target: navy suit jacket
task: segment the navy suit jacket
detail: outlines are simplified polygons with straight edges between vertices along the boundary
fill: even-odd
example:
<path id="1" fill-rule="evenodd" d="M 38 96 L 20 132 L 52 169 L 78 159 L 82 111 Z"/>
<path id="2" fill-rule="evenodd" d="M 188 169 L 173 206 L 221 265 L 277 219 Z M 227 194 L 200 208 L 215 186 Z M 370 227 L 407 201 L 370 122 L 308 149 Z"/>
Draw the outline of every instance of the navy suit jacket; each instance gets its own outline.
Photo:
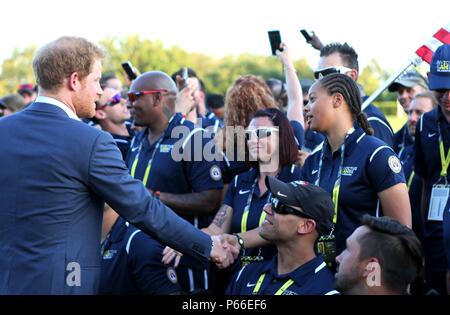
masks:
<path id="1" fill-rule="evenodd" d="M 107 133 L 68 117 L 62 109 L 54 105 L 43 103 L 34 103 L 25 110 L 0 120 L 0 294 L 97 294 L 100 272 L 100 239 L 104 202 L 106 202 L 123 217 L 138 228 L 176 249 L 203 260 L 210 256 L 211 238 L 196 229 L 150 195 L 141 182 L 132 178 L 112 137 Z"/>

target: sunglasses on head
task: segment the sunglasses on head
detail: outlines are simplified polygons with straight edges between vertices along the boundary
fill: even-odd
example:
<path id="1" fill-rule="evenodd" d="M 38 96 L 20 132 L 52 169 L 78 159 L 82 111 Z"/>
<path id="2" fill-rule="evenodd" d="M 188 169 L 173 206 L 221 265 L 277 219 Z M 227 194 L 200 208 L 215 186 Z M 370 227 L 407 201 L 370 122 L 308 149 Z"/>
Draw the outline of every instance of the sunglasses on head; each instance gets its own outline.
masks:
<path id="1" fill-rule="evenodd" d="M 335 73 L 345 74 L 347 72 L 352 71 L 352 69 L 342 66 L 336 66 L 334 67 L 329 67 L 321 69 L 314 71 L 314 78 L 318 80 L 325 76 Z"/>
<path id="2" fill-rule="evenodd" d="M 316 220 L 314 218 L 308 215 L 301 210 L 293 208 L 282 203 L 280 201 L 278 198 L 272 197 L 270 201 L 272 208 L 272 209 L 275 213 L 283 215 L 290 214 L 305 218 Z"/>
<path id="3" fill-rule="evenodd" d="M 121 93 L 118 93 L 116 94 L 105 103 L 102 107 L 105 106 L 113 106 L 119 104 L 121 102 L 122 98 L 120 94 Z"/>
<path id="4" fill-rule="evenodd" d="M 245 139 L 248 141 L 254 136 L 259 139 L 264 138 L 271 136 L 272 132 L 278 132 L 278 129 L 276 128 L 271 127 L 269 128 L 263 128 L 251 129 L 245 130 Z"/>
<path id="5" fill-rule="evenodd" d="M 154 94 L 161 93 L 165 93 L 169 91 L 165 89 L 156 89 L 154 90 L 141 91 L 133 92 L 129 92 L 128 95 L 129 101 L 132 102 L 136 101 L 138 98 L 144 95 Z"/>

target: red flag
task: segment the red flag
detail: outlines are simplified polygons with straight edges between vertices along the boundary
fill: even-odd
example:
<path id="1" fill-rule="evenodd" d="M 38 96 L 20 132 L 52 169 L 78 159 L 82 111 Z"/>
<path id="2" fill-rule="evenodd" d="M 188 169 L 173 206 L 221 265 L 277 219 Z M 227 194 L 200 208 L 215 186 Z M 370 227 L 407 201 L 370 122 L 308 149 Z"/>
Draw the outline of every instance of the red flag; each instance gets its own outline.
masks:
<path id="1" fill-rule="evenodd" d="M 444 44 L 450 44 L 450 24 L 445 27 L 441 28 L 438 32 L 436 32 L 430 40 L 426 43 L 416 50 L 416 54 L 423 60 L 430 64 L 434 51 L 440 46 Z"/>

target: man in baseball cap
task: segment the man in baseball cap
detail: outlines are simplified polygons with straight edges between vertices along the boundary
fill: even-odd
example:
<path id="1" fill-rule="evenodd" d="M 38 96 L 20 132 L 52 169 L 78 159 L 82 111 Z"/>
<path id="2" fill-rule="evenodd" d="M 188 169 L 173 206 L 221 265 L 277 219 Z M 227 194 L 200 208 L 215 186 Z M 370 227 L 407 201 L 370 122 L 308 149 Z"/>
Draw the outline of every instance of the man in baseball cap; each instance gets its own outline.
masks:
<path id="1" fill-rule="evenodd" d="M 320 234 L 329 234 L 333 227 L 334 206 L 329 193 L 317 186 L 301 181 L 286 183 L 280 181 L 274 177 L 266 177 L 266 185 L 270 191 L 272 196 L 269 203 L 264 206 L 266 217 L 259 231 L 259 235 L 265 240 L 275 244 L 278 250 L 277 255 L 271 260 L 247 265 L 239 271 L 231 282 L 226 294 L 239 295 L 313 295 L 334 294 L 339 292 L 334 290 L 334 278 L 332 273 L 327 267 L 322 255 L 316 255 L 314 244 Z"/>
<path id="2" fill-rule="evenodd" d="M 426 79 L 415 70 L 411 70 L 406 72 L 390 85 L 387 89 L 391 92 L 398 92 L 397 100 L 403 108 L 406 113 L 409 114 L 409 109 L 411 102 L 416 95 L 424 92 L 428 90 L 428 84 Z M 408 128 L 407 123 L 398 131 L 394 135 L 394 145 L 393 150 L 398 154 L 404 149 L 409 146 L 413 145 L 414 141 L 412 137 L 408 134 Z"/>

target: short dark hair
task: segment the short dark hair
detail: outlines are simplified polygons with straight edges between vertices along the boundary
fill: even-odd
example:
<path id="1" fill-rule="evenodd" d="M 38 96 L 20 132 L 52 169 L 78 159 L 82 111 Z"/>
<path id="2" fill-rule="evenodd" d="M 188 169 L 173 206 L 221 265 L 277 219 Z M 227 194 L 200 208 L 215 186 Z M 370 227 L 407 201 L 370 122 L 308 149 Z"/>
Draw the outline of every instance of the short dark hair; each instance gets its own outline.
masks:
<path id="1" fill-rule="evenodd" d="M 208 107 L 213 109 L 220 108 L 224 107 L 224 96 L 219 94 L 209 94 L 206 99 L 206 102 Z"/>
<path id="2" fill-rule="evenodd" d="M 111 79 L 116 79 L 117 77 L 115 73 L 113 72 L 105 72 L 107 73 L 103 73 L 101 78 L 100 81 L 100 85 L 103 90 L 107 85 L 107 81 Z"/>
<path id="3" fill-rule="evenodd" d="M 401 294 L 405 294 L 408 286 L 421 272 L 423 263 L 423 252 L 421 243 L 413 231 L 404 225 L 393 219 L 388 217 L 374 217 L 366 214 L 362 218 L 361 223 L 371 230 L 357 239 L 360 246 L 359 260 L 363 260 L 371 257 L 375 257 L 379 260 L 382 278 L 386 286 L 392 290 Z"/>
<path id="4" fill-rule="evenodd" d="M 268 108 L 259 110 L 253 115 L 251 119 L 262 117 L 267 117 L 273 122 L 274 126 L 278 126 L 279 132 L 279 165 L 282 167 L 286 165 L 294 164 L 296 162 L 297 158 L 298 149 L 296 143 L 293 129 L 290 123 L 285 114 L 276 108 Z M 257 164 L 257 162 L 252 164 Z"/>
<path id="5" fill-rule="evenodd" d="M 331 43 L 323 47 L 320 51 L 320 57 L 326 57 L 334 53 L 339 53 L 343 61 L 343 65 L 349 68 L 354 69 L 359 72 L 358 55 L 354 49 L 350 45 L 346 43 L 343 44 L 335 42 L 337 43 Z"/>

